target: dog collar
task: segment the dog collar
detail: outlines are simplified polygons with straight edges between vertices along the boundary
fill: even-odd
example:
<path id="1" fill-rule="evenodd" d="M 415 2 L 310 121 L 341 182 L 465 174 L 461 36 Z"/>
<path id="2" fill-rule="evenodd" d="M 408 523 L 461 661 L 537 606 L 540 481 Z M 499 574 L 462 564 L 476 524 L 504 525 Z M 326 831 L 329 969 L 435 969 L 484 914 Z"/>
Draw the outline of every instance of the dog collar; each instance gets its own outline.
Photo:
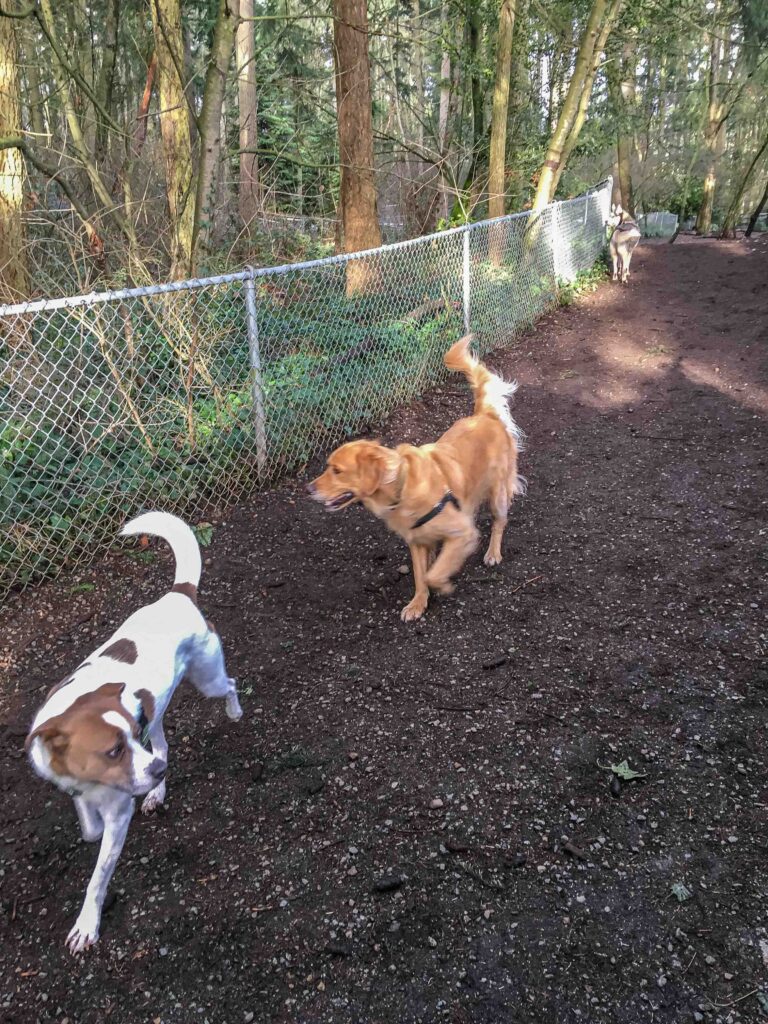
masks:
<path id="1" fill-rule="evenodd" d="M 424 525 L 437 516 L 449 503 L 454 505 L 457 510 L 460 510 L 460 505 L 458 501 L 451 491 L 448 491 L 438 503 L 433 508 L 414 523 L 412 528 L 415 529 Z"/>

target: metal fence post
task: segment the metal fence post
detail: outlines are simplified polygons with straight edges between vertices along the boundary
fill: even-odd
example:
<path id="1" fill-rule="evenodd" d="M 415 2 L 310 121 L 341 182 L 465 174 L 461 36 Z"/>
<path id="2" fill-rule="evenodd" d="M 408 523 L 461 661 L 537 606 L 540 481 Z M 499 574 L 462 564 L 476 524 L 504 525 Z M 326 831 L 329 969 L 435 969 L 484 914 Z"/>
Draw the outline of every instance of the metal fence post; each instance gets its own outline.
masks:
<path id="1" fill-rule="evenodd" d="M 550 230 L 551 244 L 553 259 L 553 268 L 556 290 L 559 289 L 559 283 L 561 275 L 558 229 L 558 220 L 559 202 L 554 202 L 550 208 Z"/>
<path id="2" fill-rule="evenodd" d="M 468 226 L 464 232 L 463 237 L 463 302 L 464 324 L 465 335 L 470 333 L 471 301 L 470 278 L 470 236 L 471 228 Z"/>
<path id="3" fill-rule="evenodd" d="M 244 286 L 246 309 L 246 322 L 249 350 L 249 359 L 256 445 L 257 469 L 259 476 L 264 477 L 267 461 L 266 422 L 259 342 L 255 281 L 253 267 L 247 267 L 250 276 L 243 281 Z"/>

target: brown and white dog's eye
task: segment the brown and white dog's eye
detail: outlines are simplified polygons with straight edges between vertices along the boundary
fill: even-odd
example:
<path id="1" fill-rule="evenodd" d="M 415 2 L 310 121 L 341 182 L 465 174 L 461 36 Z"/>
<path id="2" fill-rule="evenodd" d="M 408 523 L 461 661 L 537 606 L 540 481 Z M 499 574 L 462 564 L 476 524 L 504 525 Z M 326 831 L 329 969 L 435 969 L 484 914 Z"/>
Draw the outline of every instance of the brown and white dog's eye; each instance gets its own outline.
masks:
<path id="1" fill-rule="evenodd" d="M 122 755 L 124 751 L 124 743 L 121 741 L 116 744 L 111 750 L 106 753 L 107 757 L 113 760 L 119 759 Z"/>
<path id="2" fill-rule="evenodd" d="M 334 466 L 330 466 L 331 470 L 334 475 L 339 475 L 341 471 L 340 469 Z"/>

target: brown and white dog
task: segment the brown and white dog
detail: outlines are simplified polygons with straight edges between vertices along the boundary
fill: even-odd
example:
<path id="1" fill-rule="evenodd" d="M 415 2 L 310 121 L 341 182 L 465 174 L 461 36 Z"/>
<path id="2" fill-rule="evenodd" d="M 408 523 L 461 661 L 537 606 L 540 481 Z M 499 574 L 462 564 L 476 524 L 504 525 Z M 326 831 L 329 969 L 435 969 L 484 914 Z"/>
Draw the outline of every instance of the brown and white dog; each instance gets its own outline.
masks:
<path id="1" fill-rule="evenodd" d="M 502 561 L 501 543 L 511 501 L 525 490 L 525 482 L 517 473 L 517 458 L 523 435 L 509 413 L 508 399 L 518 387 L 493 374 L 469 352 L 470 335 L 456 342 L 443 358 L 448 369 L 464 373 L 474 392 L 474 415 L 457 421 L 437 442 L 419 447 L 405 444 L 389 449 L 376 442 L 362 440 L 344 444 L 329 456 L 325 472 L 308 485 L 309 494 L 329 511 L 339 510 L 359 501 L 408 543 L 413 564 L 415 595 L 400 613 L 404 622 L 420 618 L 427 607 L 430 589 L 446 594 L 452 591 L 451 577 L 457 573 L 480 541 L 475 519 L 480 504 L 489 501 L 494 521 L 484 563 L 492 566 Z M 439 545 L 440 551 L 430 566 Z"/>
<path id="2" fill-rule="evenodd" d="M 633 251 L 642 237 L 638 224 L 620 205 L 611 206 L 611 212 L 608 222 L 614 229 L 610 242 L 610 250 L 613 268 L 612 280 L 616 281 L 620 279 L 622 283 L 627 283 L 629 276 L 629 269 Z"/>
<path id="3" fill-rule="evenodd" d="M 242 714 L 234 680 L 227 676 L 220 640 L 197 608 L 197 589 L 201 572 L 200 548 L 191 529 L 174 515 L 150 511 L 130 521 L 121 531 L 121 536 L 152 535 L 161 537 L 170 545 L 176 560 L 175 581 L 168 595 L 134 613 L 68 677 L 54 687 L 35 717 L 25 745 L 35 771 L 72 797 L 85 841 L 101 840 L 99 855 L 78 917 L 66 941 L 71 953 L 80 952 L 97 941 L 103 902 L 134 812 L 134 796 L 146 795 L 141 808 L 146 814 L 164 803 L 168 745 L 163 731 L 163 716 L 178 684 L 185 676 L 204 696 L 224 698 L 227 716 L 236 721 Z M 142 746 L 141 730 L 146 729 L 150 751 Z"/>

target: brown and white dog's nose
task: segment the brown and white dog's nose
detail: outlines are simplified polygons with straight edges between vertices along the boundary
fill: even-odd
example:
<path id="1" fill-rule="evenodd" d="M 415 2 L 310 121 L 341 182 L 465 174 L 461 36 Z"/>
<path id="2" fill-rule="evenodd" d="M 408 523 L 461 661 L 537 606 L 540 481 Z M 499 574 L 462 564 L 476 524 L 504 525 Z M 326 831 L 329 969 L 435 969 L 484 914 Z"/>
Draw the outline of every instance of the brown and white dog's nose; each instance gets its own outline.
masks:
<path id="1" fill-rule="evenodd" d="M 306 490 L 313 498 L 316 494 L 316 490 L 314 482 L 310 482 L 306 484 Z"/>
<path id="2" fill-rule="evenodd" d="M 159 781 L 163 779 L 167 770 L 167 763 L 159 758 L 157 758 L 152 761 L 148 767 L 148 771 L 151 776 Z"/>

